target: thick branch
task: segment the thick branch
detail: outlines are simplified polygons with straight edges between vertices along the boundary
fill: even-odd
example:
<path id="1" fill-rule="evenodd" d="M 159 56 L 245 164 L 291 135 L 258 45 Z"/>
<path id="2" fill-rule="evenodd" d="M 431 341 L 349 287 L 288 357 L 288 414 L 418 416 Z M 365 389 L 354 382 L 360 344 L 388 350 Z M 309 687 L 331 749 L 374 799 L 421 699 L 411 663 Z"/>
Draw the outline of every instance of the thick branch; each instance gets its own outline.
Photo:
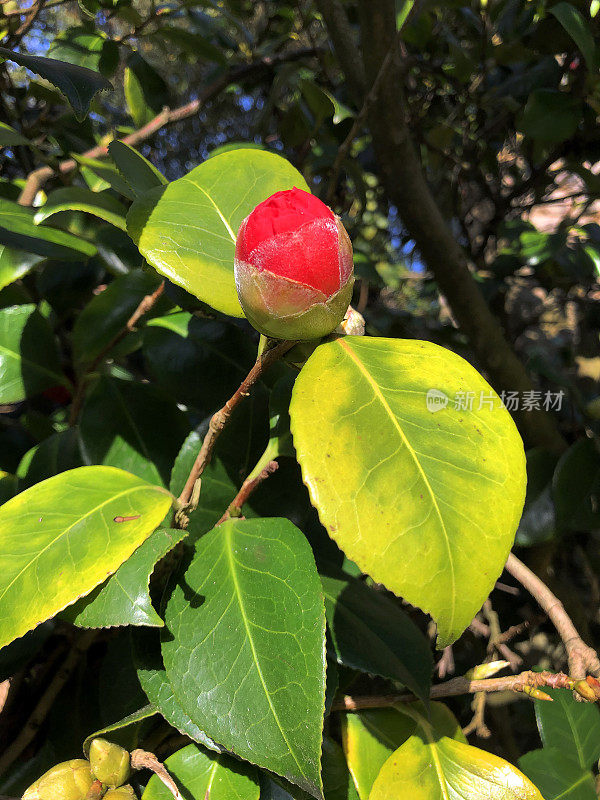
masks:
<path id="1" fill-rule="evenodd" d="M 570 674 L 578 680 L 584 679 L 588 673 L 600 678 L 600 661 L 596 652 L 583 641 L 566 611 L 562 603 L 552 592 L 541 579 L 511 552 L 504 568 L 528 590 L 549 617 L 563 641 L 567 654 Z"/>
<path id="2" fill-rule="evenodd" d="M 205 105 L 217 96 L 230 84 L 250 77 L 265 71 L 269 72 L 280 64 L 298 60 L 315 54 L 315 48 L 304 48 L 294 51 L 260 58 L 248 64 L 233 67 L 207 86 L 195 100 L 174 109 L 166 108 L 145 125 L 122 139 L 123 142 L 133 146 L 149 138 L 167 124 L 173 123 L 197 114 Z M 59 164 L 56 170 L 48 166 L 41 167 L 29 174 L 18 201 L 22 205 L 27 206 L 32 205 L 37 193 L 52 176 L 68 174 L 78 166 L 74 159 L 67 159 Z M 82 154 L 88 158 L 98 158 L 106 155 L 108 151 L 106 146 L 99 145 Z"/>
<path id="3" fill-rule="evenodd" d="M 468 337 L 477 356 L 496 388 L 520 392 L 531 390 L 532 385 L 524 367 L 505 338 L 500 325 L 490 311 L 470 271 L 466 257 L 450 231 L 426 182 L 420 162 L 410 137 L 402 87 L 403 77 L 397 49 L 392 64 L 383 77 L 379 91 L 369 110 L 368 121 L 387 194 L 398 208 L 402 221 L 436 279 L 462 329 Z M 394 48 L 396 29 L 394 0 L 360 0 L 361 36 L 366 85 L 373 85 L 389 51 Z M 566 446 L 552 417 L 545 411 L 532 411 L 514 415 L 527 442 L 558 451 Z M 336 46 L 337 59 L 345 66 L 346 54 Z M 336 45 L 335 32 L 329 27 L 330 36 Z"/>
<path id="4" fill-rule="evenodd" d="M 282 341 L 258 357 L 254 365 L 240 386 L 223 407 L 212 416 L 209 424 L 209 428 L 185 485 L 178 499 L 181 508 L 180 521 L 185 515 L 185 511 L 190 505 L 195 486 L 205 468 L 210 462 L 216 442 L 222 431 L 228 423 L 233 412 L 242 401 L 249 395 L 252 388 L 270 366 L 274 362 L 294 346 L 295 342 L 289 341 Z"/>

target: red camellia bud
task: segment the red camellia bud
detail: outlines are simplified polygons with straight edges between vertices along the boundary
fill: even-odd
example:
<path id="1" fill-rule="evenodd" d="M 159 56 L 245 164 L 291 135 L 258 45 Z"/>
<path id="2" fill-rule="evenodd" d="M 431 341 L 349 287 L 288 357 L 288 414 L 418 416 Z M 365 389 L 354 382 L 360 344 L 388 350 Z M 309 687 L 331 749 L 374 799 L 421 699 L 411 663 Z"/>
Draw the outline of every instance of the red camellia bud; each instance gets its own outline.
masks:
<path id="1" fill-rule="evenodd" d="M 296 188 L 276 193 L 258 205 L 241 224 L 235 249 L 235 277 L 239 299 L 248 321 L 262 334 L 278 339 L 305 340 L 316 339 L 331 333 L 342 320 L 350 302 L 353 282 L 352 246 L 347 233 L 340 221 L 326 205 L 310 193 Z"/>

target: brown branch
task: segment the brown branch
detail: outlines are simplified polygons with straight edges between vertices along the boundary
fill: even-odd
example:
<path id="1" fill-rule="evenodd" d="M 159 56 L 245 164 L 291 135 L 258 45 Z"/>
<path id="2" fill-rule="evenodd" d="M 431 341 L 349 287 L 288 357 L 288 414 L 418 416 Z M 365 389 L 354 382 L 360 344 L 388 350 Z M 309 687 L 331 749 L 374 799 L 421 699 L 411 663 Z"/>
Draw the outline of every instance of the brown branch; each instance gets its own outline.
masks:
<path id="1" fill-rule="evenodd" d="M 136 770 L 147 769 L 151 770 L 161 781 L 167 788 L 176 800 L 183 800 L 175 782 L 165 767 L 157 758 L 154 754 L 140 749 L 135 749 L 131 754 L 130 759 L 132 768 Z"/>
<path id="2" fill-rule="evenodd" d="M 541 687 L 577 689 L 579 681 L 563 673 L 539 672 L 525 671 L 518 674 L 505 677 L 475 680 L 462 676 L 431 687 L 430 698 L 435 699 L 458 696 L 466 694 L 491 693 L 510 691 L 544 699 Z M 412 702 L 417 699 L 413 694 L 396 694 L 375 696 L 343 696 L 333 703 L 332 711 L 354 711 L 364 709 L 383 708 L 392 706 L 398 703 Z M 582 688 L 587 698 L 591 699 L 592 695 Z"/>
<path id="3" fill-rule="evenodd" d="M 595 650 L 585 644 L 567 613 L 562 603 L 538 576 L 511 552 L 505 566 L 506 570 L 528 590 L 548 616 L 559 634 L 565 646 L 571 675 L 578 680 L 584 679 L 588 673 L 600 678 L 600 660 Z"/>
<path id="4" fill-rule="evenodd" d="M 143 298 L 134 312 L 123 327 L 97 355 L 80 378 L 72 402 L 69 418 L 69 423 L 71 427 L 76 424 L 90 376 L 113 348 L 128 334 L 134 331 L 137 324 L 141 317 L 150 311 L 157 301 L 163 294 L 166 282 L 162 281 L 155 291 Z"/>
<path id="5" fill-rule="evenodd" d="M 249 63 L 231 68 L 205 88 L 198 98 L 174 109 L 165 108 L 144 126 L 125 137 L 120 141 L 133 146 L 149 138 L 164 126 L 192 116 L 196 114 L 230 84 L 265 71 L 273 71 L 279 64 L 299 60 L 316 54 L 314 48 L 304 48 L 294 51 L 273 56 L 266 56 Z M 37 194 L 47 181 L 54 176 L 68 174 L 77 167 L 76 159 L 68 159 L 61 162 L 56 169 L 46 166 L 37 169 L 29 174 L 18 201 L 21 205 L 28 206 L 32 204 Z M 108 155 L 108 146 L 98 145 L 82 154 L 87 158 L 98 158 Z"/>
<path id="6" fill-rule="evenodd" d="M 258 357 L 254 365 L 238 389 L 222 408 L 213 415 L 210 421 L 208 431 L 182 491 L 178 499 L 179 509 L 176 515 L 176 522 L 184 528 L 187 523 L 186 510 L 192 510 L 195 506 L 192 497 L 195 488 L 205 468 L 210 461 L 217 439 L 227 424 L 235 408 L 249 395 L 252 388 L 268 368 L 272 364 L 294 346 L 295 342 L 291 341 L 282 341 L 273 346 Z"/>
<path id="7" fill-rule="evenodd" d="M 18 736 L 0 757 L 0 775 L 4 773 L 22 753 L 35 737 L 37 733 L 59 694 L 71 677 L 80 660 L 92 644 L 97 635 L 97 631 L 87 631 L 81 635 L 70 651 L 63 663 L 56 673 Z"/>
<path id="8" fill-rule="evenodd" d="M 226 511 L 217 523 L 219 525 L 232 517 L 239 518 L 244 504 L 246 503 L 252 494 L 258 487 L 261 483 L 277 470 L 279 465 L 277 461 L 272 460 L 254 477 L 249 477 L 245 480 L 236 496 Z"/>

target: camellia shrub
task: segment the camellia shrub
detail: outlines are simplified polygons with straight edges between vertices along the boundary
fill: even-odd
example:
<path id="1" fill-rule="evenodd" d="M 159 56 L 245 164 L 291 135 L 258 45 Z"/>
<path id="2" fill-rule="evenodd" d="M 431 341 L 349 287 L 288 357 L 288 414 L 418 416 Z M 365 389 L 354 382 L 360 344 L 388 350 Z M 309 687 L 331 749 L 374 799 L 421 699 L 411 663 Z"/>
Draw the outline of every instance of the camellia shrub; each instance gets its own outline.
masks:
<path id="1" fill-rule="evenodd" d="M 10 205 L 32 250 L 77 258 L 93 240 L 52 224 L 55 214 L 85 212 L 88 225 L 109 225 L 134 264 L 88 300 L 58 348 L 54 310 L 17 300 L 0 311 L 4 351 L 0 390 L 3 404 L 41 395 L 50 408 L 57 429 L 24 458 L 0 508 L 0 647 L 33 648 L 49 625 L 76 626 L 75 646 L 85 651 L 118 628 L 114 682 L 124 662 L 137 681 L 103 727 L 82 740 L 84 756 L 31 774 L 25 800 L 66 800 L 181 797 L 203 800 L 313 798 L 331 800 L 542 799 L 534 780 L 552 761 L 561 720 L 544 720 L 545 747 L 519 767 L 468 743 L 454 715 L 438 698 L 473 690 L 507 665 L 503 660 L 477 665 L 452 688 L 432 693 L 433 648 L 445 649 L 460 637 L 486 600 L 507 561 L 524 504 L 526 481 L 524 446 L 508 410 L 484 378 L 462 357 L 430 342 L 365 335 L 352 310 L 352 246 L 341 220 L 310 192 L 301 174 L 278 154 L 242 147 L 215 155 L 171 184 L 133 148 L 115 140 L 109 148 L 113 190 L 96 192 L 75 186 L 51 191 L 36 210 Z M 505 688 L 531 695 L 543 706 L 551 686 L 567 710 L 596 708 L 575 703 L 569 689 L 592 701 L 596 696 L 593 681 L 539 673 Z M 573 767 L 577 780 L 591 780 L 589 748 Z M 150 743 L 177 741 L 163 767 Z M 453 402 L 460 395 L 485 399 L 472 405 Z M 146 767 L 155 773 L 143 788 Z"/>

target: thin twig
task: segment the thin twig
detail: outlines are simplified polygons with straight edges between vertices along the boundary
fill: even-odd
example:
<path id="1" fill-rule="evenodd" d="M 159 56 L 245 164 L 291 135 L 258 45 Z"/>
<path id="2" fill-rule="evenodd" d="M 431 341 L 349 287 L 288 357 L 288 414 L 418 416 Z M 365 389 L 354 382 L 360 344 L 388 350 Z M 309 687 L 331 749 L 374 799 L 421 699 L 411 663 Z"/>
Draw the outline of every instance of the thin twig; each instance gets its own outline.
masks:
<path id="1" fill-rule="evenodd" d="M 22 753 L 34 738 L 61 691 L 71 677 L 80 660 L 96 638 L 98 631 L 87 631 L 81 635 L 79 639 L 70 651 L 62 665 L 58 670 L 31 714 L 25 725 L 18 736 L 0 757 L 0 775 L 4 773 Z"/>
<path id="2" fill-rule="evenodd" d="M 145 296 L 121 330 L 106 344 L 87 368 L 79 380 L 72 402 L 69 418 L 69 423 L 71 427 L 76 424 L 90 376 L 113 348 L 128 334 L 134 331 L 137 324 L 142 316 L 149 312 L 164 292 L 165 283 L 163 280 L 154 292 Z"/>
<path id="3" fill-rule="evenodd" d="M 528 694 L 543 687 L 573 689 L 577 680 L 563 673 L 539 672 L 525 671 L 518 674 L 505 677 L 474 680 L 461 676 L 431 687 L 430 698 L 435 699 L 482 692 L 490 693 L 507 691 Z M 344 696 L 333 703 L 332 710 L 336 711 L 353 711 L 362 709 L 390 707 L 398 703 L 415 701 L 417 698 L 410 693 L 373 696 Z"/>
<path id="4" fill-rule="evenodd" d="M 528 590 L 548 616 L 562 639 L 567 653 L 570 674 L 576 679 L 580 680 L 585 678 L 588 673 L 600 678 L 600 661 L 595 650 L 585 644 L 567 613 L 562 603 L 552 592 L 540 578 L 511 552 L 505 566 L 506 570 Z"/>
<path id="5" fill-rule="evenodd" d="M 219 525 L 232 517 L 239 518 L 244 504 L 248 501 L 253 492 L 257 489 L 259 485 L 278 469 L 278 461 L 271 460 L 255 477 L 248 477 L 243 483 L 236 496 L 216 525 Z"/>
<path id="6" fill-rule="evenodd" d="M 204 470 L 210 461 L 217 439 L 227 424 L 235 408 L 249 395 L 252 388 L 270 366 L 294 346 L 295 342 L 291 341 L 282 341 L 258 357 L 254 365 L 240 386 L 223 407 L 212 416 L 206 436 L 181 493 L 178 499 L 179 509 L 176 515 L 176 522 L 184 528 L 188 522 L 186 512 L 193 509 L 194 503 L 191 502 L 194 489 Z"/>
<path id="7" fill-rule="evenodd" d="M 165 108 L 144 126 L 130 134 L 122 138 L 123 142 L 133 146 L 147 139 L 166 125 L 187 118 L 196 114 L 230 84 L 256 73 L 273 70 L 280 64 L 315 55 L 315 48 L 303 48 L 295 51 L 274 56 L 265 56 L 248 64 L 233 67 L 207 86 L 195 100 L 173 109 Z M 66 175 L 78 166 L 76 159 L 68 159 L 61 162 L 56 169 L 46 165 L 28 174 L 24 187 L 18 200 L 19 204 L 26 206 L 32 205 L 37 194 L 47 181 L 55 175 Z M 108 146 L 99 145 L 81 154 L 87 158 L 98 158 L 108 155 Z"/>

